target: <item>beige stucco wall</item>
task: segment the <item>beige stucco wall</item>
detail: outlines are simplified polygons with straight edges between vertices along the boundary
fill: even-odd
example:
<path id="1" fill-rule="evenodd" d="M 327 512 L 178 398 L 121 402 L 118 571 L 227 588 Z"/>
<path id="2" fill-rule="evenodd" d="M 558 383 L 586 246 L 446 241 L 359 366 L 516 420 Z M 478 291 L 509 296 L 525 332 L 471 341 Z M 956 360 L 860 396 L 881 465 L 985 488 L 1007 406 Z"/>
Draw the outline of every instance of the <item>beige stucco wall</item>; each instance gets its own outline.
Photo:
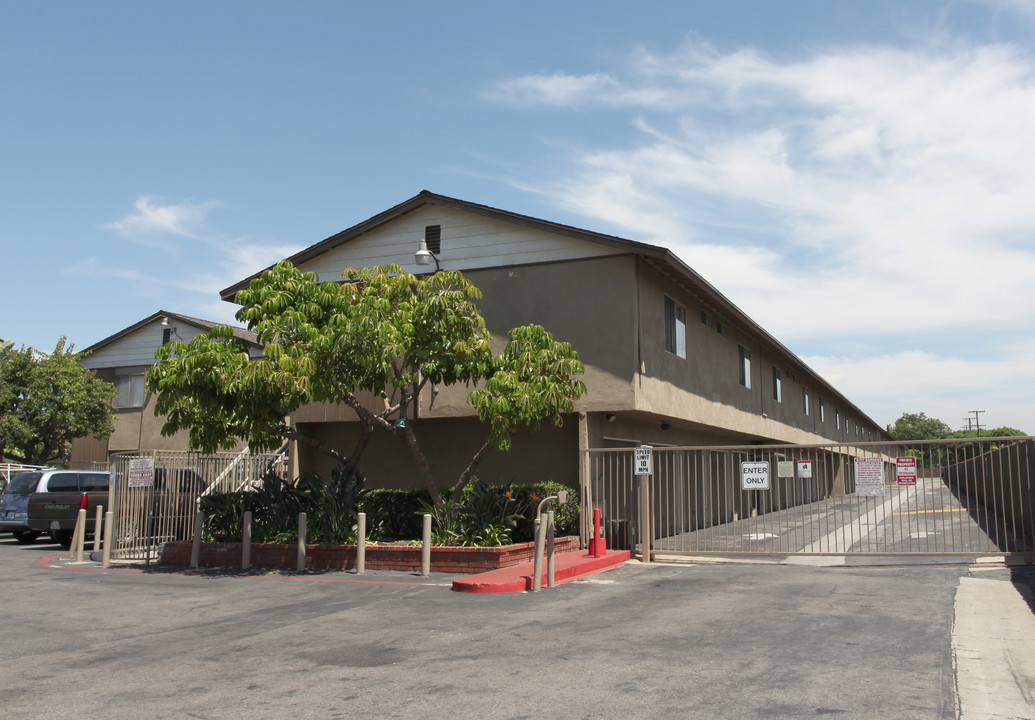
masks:
<path id="1" fill-rule="evenodd" d="M 533 435 L 522 433 L 515 437 L 511 451 L 489 450 L 476 475 L 491 484 L 521 483 L 551 480 L 578 487 L 578 418 L 569 417 L 562 428 L 546 428 Z M 442 418 L 412 422 L 414 431 L 427 457 L 437 485 L 444 487 L 454 483 L 487 436 L 486 428 L 475 418 Z M 423 487 L 413 456 L 402 440 L 383 430 L 374 434 L 361 461 L 360 470 L 367 479 L 367 487 L 406 488 Z M 356 423 L 315 423 L 301 426 L 302 431 L 323 443 L 351 453 L 359 436 Z M 303 444 L 298 444 L 299 466 L 328 476 L 334 464 L 333 460 Z"/>
<path id="2" fill-rule="evenodd" d="M 642 350 L 642 375 L 635 381 L 635 411 L 680 419 L 691 429 L 694 424 L 713 427 L 720 436 L 731 432 L 743 441 L 760 440 L 799 443 L 878 439 L 879 427 L 863 425 L 855 435 L 860 419 L 824 392 L 825 385 L 799 362 L 790 361 L 755 334 L 745 332 L 651 266 L 642 262 L 639 267 L 640 346 Z M 680 358 L 665 349 L 665 326 L 664 303 L 667 295 L 686 309 L 687 358 Z M 751 352 L 751 388 L 743 387 L 739 381 L 740 345 Z M 780 369 L 782 381 L 782 402 L 773 398 L 773 367 Z M 809 414 L 804 413 L 804 389 L 809 389 Z M 824 404 L 825 420 L 820 422 L 819 402 Z M 841 429 L 836 428 L 836 413 L 841 412 Z M 708 324 L 702 322 L 702 311 L 708 315 Z M 845 430 L 846 422 L 851 422 L 851 433 Z M 724 333 L 716 331 L 720 324 Z"/>

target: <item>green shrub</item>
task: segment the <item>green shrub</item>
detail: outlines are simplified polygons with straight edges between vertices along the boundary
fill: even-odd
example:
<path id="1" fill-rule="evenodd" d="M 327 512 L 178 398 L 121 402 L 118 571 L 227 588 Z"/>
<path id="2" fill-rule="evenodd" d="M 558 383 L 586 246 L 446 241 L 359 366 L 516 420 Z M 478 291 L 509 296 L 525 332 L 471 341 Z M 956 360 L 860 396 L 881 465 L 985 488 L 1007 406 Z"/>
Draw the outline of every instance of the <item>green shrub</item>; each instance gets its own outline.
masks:
<path id="1" fill-rule="evenodd" d="M 418 539 L 422 531 L 421 509 L 430 502 L 430 495 L 426 489 L 409 490 L 387 489 L 371 489 L 364 494 L 359 510 L 367 514 L 367 532 L 369 537 L 376 540 Z"/>
<path id="2" fill-rule="evenodd" d="M 312 473 L 303 474 L 292 484 L 273 474 L 264 477 L 260 487 L 256 490 L 205 496 L 201 503 L 208 539 L 220 541 L 241 541 L 244 512 L 252 511 L 252 539 L 256 542 L 297 542 L 298 514 L 305 511 L 307 517 L 307 542 L 348 543 L 356 541 L 356 511 L 364 493 L 362 476 L 355 472 L 348 474 L 336 467 L 329 482 Z"/>
<path id="3" fill-rule="evenodd" d="M 427 490 L 363 489 L 363 479 L 358 473 L 347 477 L 339 470 L 335 470 L 329 483 L 314 474 L 305 474 L 292 484 L 272 475 L 265 477 L 259 490 L 208 496 L 202 499 L 208 540 L 240 541 L 244 511 L 253 512 L 252 537 L 255 542 L 296 542 L 298 512 L 307 512 L 307 538 L 308 542 L 352 543 L 356 542 L 356 512 L 367 513 L 367 536 L 373 540 L 419 540 L 422 530 L 422 515 L 427 512 L 433 515 L 433 543 L 441 545 L 492 546 L 533 540 L 533 515 L 544 497 L 556 495 L 561 489 L 569 492 L 569 503 L 563 506 L 552 501 L 557 536 L 578 534 L 580 505 L 577 491 L 554 481 L 491 487 L 475 477 L 465 488 L 458 504 L 451 504 L 451 487 L 442 490 L 446 506 L 441 510 L 434 508 Z"/>

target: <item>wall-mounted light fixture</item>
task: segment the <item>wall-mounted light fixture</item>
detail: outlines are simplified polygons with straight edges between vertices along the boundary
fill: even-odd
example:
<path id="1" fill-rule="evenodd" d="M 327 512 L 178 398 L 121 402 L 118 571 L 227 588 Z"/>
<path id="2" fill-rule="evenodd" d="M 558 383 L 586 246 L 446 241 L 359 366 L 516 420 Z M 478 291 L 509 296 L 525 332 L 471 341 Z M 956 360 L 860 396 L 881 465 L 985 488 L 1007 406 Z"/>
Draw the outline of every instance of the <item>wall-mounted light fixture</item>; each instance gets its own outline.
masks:
<path id="1" fill-rule="evenodd" d="M 436 267 L 436 273 L 441 270 L 440 264 L 436 254 L 429 250 L 427 244 L 426 239 L 422 238 L 419 242 L 419 247 L 414 257 L 416 264 L 423 266 L 430 265 L 433 260 Z"/>
<path id="2" fill-rule="evenodd" d="M 163 345 L 169 343 L 174 337 L 182 342 L 183 338 L 179 336 L 176 327 L 171 325 L 170 320 L 167 316 L 162 316 L 161 326 L 163 329 L 163 336 L 162 343 Z"/>
<path id="3" fill-rule="evenodd" d="M 610 413 L 606 413 L 604 417 L 607 422 L 613 422 L 616 418 L 615 414 Z"/>
<path id="4" fill-rule="evenodd" d="M 671 427 L 670 423 L 666 422 L 662 422 L 660 426 L 662 430 L 669 430 Z"/>

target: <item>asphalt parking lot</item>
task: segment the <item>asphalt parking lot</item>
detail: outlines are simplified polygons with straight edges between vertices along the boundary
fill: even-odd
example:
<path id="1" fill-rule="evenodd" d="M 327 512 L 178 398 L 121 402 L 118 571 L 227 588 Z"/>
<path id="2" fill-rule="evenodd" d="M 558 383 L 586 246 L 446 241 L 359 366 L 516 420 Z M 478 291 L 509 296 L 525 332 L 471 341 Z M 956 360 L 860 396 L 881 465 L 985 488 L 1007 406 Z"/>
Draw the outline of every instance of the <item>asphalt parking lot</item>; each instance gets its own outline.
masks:
<path id="1" fill-rule="evenodd" d="M 956 705 L 950 636 L 956 587 L 974 569 L 969 563 L 871 564 L 860 558 L 842 567 L 762 564 L 642 565 L 635 562 L 537 594 L 472 595 L 450 591 L 451 576 L 418 577 L 404 573 L 294 573 L 179 572 L 69 565 L 56 545 L 19 546 L 8 536 L 0 536 L 0 600 L 4 609 L 0 665 L 0 718 L 800 718 L 954 718 Z"/>

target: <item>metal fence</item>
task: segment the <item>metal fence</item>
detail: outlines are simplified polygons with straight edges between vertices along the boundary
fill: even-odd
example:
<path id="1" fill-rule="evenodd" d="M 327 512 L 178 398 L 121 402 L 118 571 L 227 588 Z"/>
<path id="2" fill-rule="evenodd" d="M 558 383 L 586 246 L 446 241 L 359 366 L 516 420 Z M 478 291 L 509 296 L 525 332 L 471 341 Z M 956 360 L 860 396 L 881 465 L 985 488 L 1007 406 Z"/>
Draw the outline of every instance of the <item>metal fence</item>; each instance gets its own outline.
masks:
<path id="1" fill-rule="evenodd" d="M 600 508 L 609 547 L 657 553 L 690 554 L 1030 554 L 1035 546 L 1035 467 L 1035 444 L 1031 437 L 919 442 L 906 444 L 866 443 L 847 445 L 653 448 L 653 475 L 634 475 L 634 449 L 587 450 L 588 477 L 584 480 L 585 508 Z"/>
<path id="2" fill-rule="evenodd" d="M 195 514 L 202 496 L 253 489 L 265 474 L 272 472 L 284 478 L 286 459 L 283 453 L 252 454 L 248 452 L 205 455 L 189 452 L 153 451 L 145 453 L 117 453 L 110 458 L 111 482 L 109 500 L 113 514 L 112 558 L 151 560 L 163 542 L 191 539 L 194 530 Z M 153 460 L 153 475 L 151 484 L 139 484 L 130 481 L 131 460 Z"/>

